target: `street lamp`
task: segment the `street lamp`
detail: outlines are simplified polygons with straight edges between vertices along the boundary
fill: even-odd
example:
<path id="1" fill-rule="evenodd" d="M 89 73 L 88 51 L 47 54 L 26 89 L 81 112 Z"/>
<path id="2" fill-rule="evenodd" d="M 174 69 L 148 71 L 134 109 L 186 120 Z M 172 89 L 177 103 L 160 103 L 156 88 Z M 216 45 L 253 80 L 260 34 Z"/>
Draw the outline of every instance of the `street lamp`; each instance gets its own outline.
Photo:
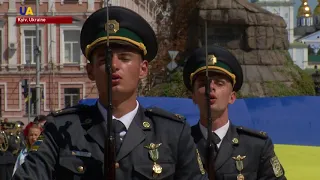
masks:
<path id="1" fill-rule="evenodd" d="M 317 65 L 314 66 L 316 67 L 314 67 L 316 71 L 314 71 L 316 72 L 312 74 L 312 78 L 314 82 L 316 95 L 319 96 L 320 96 L 320 74 L 318 70 Z"/>

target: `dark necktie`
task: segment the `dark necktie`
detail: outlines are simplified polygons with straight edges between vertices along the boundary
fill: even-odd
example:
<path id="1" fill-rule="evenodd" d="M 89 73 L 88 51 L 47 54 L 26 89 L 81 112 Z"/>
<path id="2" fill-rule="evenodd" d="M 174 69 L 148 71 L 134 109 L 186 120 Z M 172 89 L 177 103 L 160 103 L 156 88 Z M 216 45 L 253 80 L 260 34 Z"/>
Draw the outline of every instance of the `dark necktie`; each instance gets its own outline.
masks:
<path id="1" fill-rule="evenodd" d="M 219 144 L 221 140 L 217 134 L 213 132 L 212 133 L 212 141 L 215 146 L 213 154 L 214 160 L 216 159 L 218 153 L 218 149 L 219 150 L 217 145 Z"/>
<path id="2" fill-rule="evenodd" d="M 122 122 L 118 120 L 114 119 L 113 120 L 113 124 L 115 136 L 116 144 L 116 153 L 118 153 L 120 148 L 122 144 L 122 139 L 120 135 L 121 132 L 126 131 L 126 128 Z"/>

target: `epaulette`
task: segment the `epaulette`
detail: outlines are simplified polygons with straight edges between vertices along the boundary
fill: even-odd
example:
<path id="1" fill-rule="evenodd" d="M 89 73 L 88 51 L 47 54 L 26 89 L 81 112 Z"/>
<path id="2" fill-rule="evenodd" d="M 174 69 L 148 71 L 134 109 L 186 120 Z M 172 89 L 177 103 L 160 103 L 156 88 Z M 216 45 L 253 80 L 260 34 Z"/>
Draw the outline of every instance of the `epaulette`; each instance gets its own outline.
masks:
<path id="1" fill-rule="evenodd" d="M 237 126 L 237 131 L 240 133 L 245 133 L 252 136 L 258 137 L 263 139 L 267 139 L 268 137 L 267 133 L 262 131 L 256 131 L 251 129 L 245 128 L 241 126 L 239 126 L 238 128 Z"/>
<path id="2" fill-rule="evenodd" d="M 185 117 L 179 114 L 174 114 L 172 113 L 157 107 L 150 107 L 152 108 L 147 108 L 145 112 L 146 116 L 157 116 L 167 119 L 169 119 L 184 123 L 186 119 Z"/>
<path id="3" fill-rule="evenodd" d="M 68 108 L 63 109 L 53 112 L 52 111 L 49 115 L 53 116 L 54 117 L 70 114 L 74 114 L 80 111 L 82 111 L 88 109 L 89 109 L 90 106 L 86 105 L 78 105 Z"/>

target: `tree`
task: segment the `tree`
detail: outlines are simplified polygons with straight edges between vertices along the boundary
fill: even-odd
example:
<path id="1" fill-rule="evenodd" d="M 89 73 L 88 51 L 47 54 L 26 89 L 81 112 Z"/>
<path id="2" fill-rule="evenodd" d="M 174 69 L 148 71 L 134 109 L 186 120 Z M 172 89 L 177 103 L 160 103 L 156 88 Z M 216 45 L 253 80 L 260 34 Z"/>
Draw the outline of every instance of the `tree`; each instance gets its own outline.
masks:
<path id="1" fill-rule="evenodd" d="M 164 73 L 160 71 L 163 70 L 170 61 L 168 54 L 168 50 L 176 50 L 180 52 L 176 58 L 176 60 L 179 65 L 183 65 L 183 54 L 186 44 L 187 36 L 188 22 L 190 14 L 196 7 L 196 5 L 199 0 L 159 0 L 158 4 L 163 12 L 158 16 L 156 21 L 157 25 L 157 35 L 159 47 L 158 54 L 155 61 L 151 63 L 152 68 L 150 69 L 152 73 L 159 74 Z M 170 75 L 175 78 L 172 78 L 170 82 L 167 81 L 167 76 L 163 76 L 163 82 L 152 87 L 150 91 L 144 93 L 149 96 L 165 96 L 186 97 L 190 96 L 184 86 L 182 78 L 182 72 L 183 71 L 179 70 Z"/>

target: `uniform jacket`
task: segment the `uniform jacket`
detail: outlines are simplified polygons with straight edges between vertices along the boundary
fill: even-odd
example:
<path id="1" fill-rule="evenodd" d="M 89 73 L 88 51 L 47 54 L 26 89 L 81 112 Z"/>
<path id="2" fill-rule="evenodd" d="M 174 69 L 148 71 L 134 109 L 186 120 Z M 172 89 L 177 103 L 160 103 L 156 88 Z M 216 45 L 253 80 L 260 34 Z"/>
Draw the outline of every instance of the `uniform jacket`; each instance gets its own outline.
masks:
<path id="1" fill-rule="evenodd" d="M 18 168 L 13 178 L 15 180 L 47 180 L 51 179 L 60 180 L 104 180 L 103 173 L 104 145 L 107 128 L 106 123 L 96 105 L 94 106 L 81 106 L 74 108 L 67 109 L 49 116 L 48 120 L 45 126 L 44 139 L 36 152 L 29 153 L 21 167 Z M 199 166 L 196 150 L 191 134 L 191 129 L 183 118 L 156 108 L 146 110 L 140 106 L 136 115 L 131 123 L 116 159 L 119 165 L 116 171 L 116 179 L 127 180 L 154 179 L 152 175 L 154 162 L 149 155 L 149 150 L 145 147 L 153 143 L 157 144 L 162 143 L 158 148 L 159 158 L 155 162 L 162 167 L 162 172 L 156 179 L 166 179 L 171 180 L 206 179 L 201 165 Z"/>
<path id="2" fill-rule="evenodd" d="M 284 170 L 275 154 L 273 144 L 270 138 L 263 132 L 258 132 L 248 129 L 230 124 L 229 128 L 226 135 L 223 139 L 219 148 L 218 154 L 214 163 L 214 167 L 216 172 L 216 180 L 237 180 L 237 178 L 240 173 L 244 176 L 244 180 L 286 180 L 284 174 Z M 206 140 L 201 132 L 199 124 L 192 126 L 192 135 L 199 151 L 202 157 L 202 161 L 205 165 L 208 161 L 204 156 L 206 153 Z M 239 164 L 243 164 L 243 168 L 239 167 L 237 168 L 236 160 L 242 161 Z M 241 172 L 237 169 L 240 168 Z"/>

